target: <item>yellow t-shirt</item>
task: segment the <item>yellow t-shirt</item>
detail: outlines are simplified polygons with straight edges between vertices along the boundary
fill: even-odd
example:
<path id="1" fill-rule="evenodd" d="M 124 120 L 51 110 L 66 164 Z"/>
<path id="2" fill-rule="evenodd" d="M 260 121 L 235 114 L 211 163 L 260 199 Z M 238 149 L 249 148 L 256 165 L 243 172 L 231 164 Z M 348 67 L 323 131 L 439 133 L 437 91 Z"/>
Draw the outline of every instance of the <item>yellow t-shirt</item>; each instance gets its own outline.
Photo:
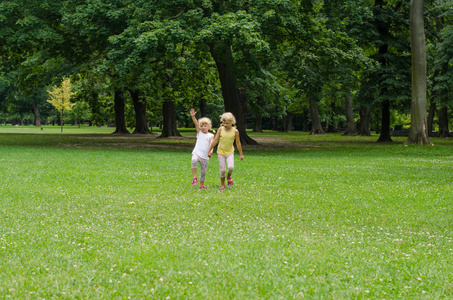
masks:
<path id="1" fill-rule="evenodd" d="M 221 155 L 226 155 L 234 153 L 234 148 L 233 144 L 235 139 L 235 135 L 236 129 L 233 127 L 228 131 L 225 130 L 225 128 L 221 127 L 220 131 L 219 144 L 218 146 L 217 153 Z"/>

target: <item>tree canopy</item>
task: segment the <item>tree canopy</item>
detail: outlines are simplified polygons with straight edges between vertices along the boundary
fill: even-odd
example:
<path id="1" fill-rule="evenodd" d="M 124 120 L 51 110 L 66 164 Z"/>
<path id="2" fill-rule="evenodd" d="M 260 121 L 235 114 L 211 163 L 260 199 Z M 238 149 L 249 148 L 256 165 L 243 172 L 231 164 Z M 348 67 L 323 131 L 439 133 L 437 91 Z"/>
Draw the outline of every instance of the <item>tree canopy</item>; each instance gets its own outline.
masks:
<path id="1" fill-rule="evenodd" d="M 189 108 L 197 105 L 215 121 L 221 110 L 219 104 L 236 116 L 243 143 L 256 143 L 247 135 L 246 128 L 284 130 L 308 130 L 313 134 L 323 134 L 326 130 L 343 131 L 347 134 L 369 134 L 371 128 L 380 134 L 379 141 L 391 141 L 391 129 L 410 127 L 411 103 L 411 35 L 409 2 L 396 0 L 317 0 L 309 1 L 291 0 L 251 1 L 185 0 L 154 1 L 134 0 L 80 0 L 67 2 L 57 1 L 20 0 L 0 2 L 0 109 L 9 115 L 20 101 L 30 104 L 29 109 L 36 116 L 40 110 L 48 111 L 43 97 L 37 97 L 41 90 L 46 90 L 63 76 L 73 78 L 77 101 L 89 112 L 82 114 L 95 123 L 115 123 L 118 133 L 128 133 L 127 126 L 135 128 L 134 133 L 148 134 L 151 124 L 163 126 L 163 137 L 178 135 L 177 125 L 187 125 Z M 448 137 L 448 119 L 451 114 L 453 77 L 452 68 L 453 46 L 451 0 L 428 1 L 423 6 L 427 53 L 427 100 L 439 109 L 439 118 L 428 117 L 428 127 Z M 46 113 L 44 118 L 48 121 L 51 114 Z"/>

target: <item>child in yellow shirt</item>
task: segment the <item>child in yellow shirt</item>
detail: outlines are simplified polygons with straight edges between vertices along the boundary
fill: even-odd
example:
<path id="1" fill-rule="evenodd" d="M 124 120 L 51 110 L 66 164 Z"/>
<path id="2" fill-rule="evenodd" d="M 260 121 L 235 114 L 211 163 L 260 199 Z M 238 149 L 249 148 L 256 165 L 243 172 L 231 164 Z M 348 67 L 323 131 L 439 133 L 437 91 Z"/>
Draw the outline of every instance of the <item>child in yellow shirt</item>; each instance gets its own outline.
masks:
<path id="1" fill-rule="evenodd" d="M 212 153 L 211 152 L 218 142 L 219 144 L 217 151 L 220 169 L 220 176 L 221 184 L 220 189 L 225 189 L 225 176 L 226 174 L 227 182 L 229 187 L 233 186 L 233 180 L 231 176 L 234 169 L 234 148 L 233 144 L 236 140 L 236 146 L 239 152 L 241 162 L 244 158 L 238 130 L 234 126 L 236 119 L 232 113 L 227 112 L 220 116 L 220 120 L 222 124 L 218 130 L 214 139 L 211 143 L 208 153 Z M 228 173 L 227 170 L 227 165 L 228 167 Z"/>

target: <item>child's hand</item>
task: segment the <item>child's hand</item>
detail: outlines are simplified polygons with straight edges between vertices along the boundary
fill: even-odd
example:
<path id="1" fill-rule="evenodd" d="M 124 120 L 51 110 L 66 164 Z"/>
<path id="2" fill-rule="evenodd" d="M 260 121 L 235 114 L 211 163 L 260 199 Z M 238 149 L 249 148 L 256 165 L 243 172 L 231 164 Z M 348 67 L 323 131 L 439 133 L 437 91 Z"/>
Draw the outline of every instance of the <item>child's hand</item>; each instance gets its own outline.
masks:
<path id="1" fill-rule="evenodd" d="M 242 155 L 240 155 L 240 159 L 241 161 L 244 160 L 244 156 Z"/>
<path id="2" fill-rule="evenodd" d="M 190 111 L 190 115 L 193 116 L 197 115 L 196 114 L 196 112 L 194 108 L 193 107 Z"/>

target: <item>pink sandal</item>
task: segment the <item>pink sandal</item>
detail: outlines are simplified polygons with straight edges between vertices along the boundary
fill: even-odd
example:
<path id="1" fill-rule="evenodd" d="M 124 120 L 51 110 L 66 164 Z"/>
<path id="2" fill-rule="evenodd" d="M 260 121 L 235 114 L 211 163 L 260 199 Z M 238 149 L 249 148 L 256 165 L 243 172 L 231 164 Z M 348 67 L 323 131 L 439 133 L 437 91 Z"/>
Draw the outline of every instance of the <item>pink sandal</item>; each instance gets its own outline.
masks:
<path id="1" fill-rule="evenodd" d="M 232 185 L 234 184 L 232 178 L 229 178 L 228 181 L 228 187 L 234 186 Z"/>
<path id="2" fill-rule="evenodd" d="M 200 189 L 204 189 L 207 190 L 208 188 L 206 186 L 202 185 L 199 186 Z"/>
<path id="3" fill-rule="evenodd" d="M 224 190 L 225 189 L 225 185 L 221 185 L 220 188 L 220 190 Z"/>
<path id="4" fill-rule="evenodd" d="M 192 185 L 196 185 L 198 181 L 198 178 L 196 177 L 194 177 L 192 181 Z"/>

